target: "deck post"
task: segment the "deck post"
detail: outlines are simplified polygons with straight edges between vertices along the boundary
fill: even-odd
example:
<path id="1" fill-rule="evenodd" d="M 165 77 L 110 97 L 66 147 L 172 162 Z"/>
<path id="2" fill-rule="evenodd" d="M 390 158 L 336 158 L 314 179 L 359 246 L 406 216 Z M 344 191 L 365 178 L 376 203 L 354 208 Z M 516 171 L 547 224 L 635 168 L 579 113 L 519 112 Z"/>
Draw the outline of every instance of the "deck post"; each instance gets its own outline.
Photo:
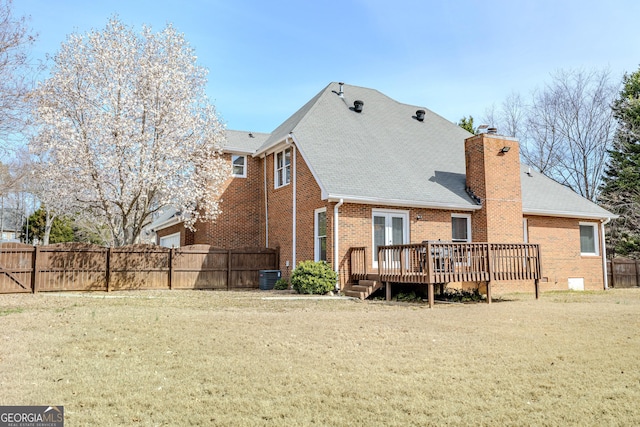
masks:
<path id="1" fill-rule="evenodd" d="M 539 279 L 535 279 L 535 296 L 536 300 L 539 300 Z"/>
<path id="2" fill-rule="evenodd" d="M 491 288 L 491 284 L 493 280 L 494 270 L 494 263 L 493 256 L 490 243 L 487 243 L 486 246 L 487 261 L 488 276 L 488 280 L 486 285 L 487 289 L 487 303 L 490 304 L 492 303 Z"/>
<path id="3" fill-rule="evenodd" d="M 390 282 L 385 282 L 385 289 L 386 297 L 386 301 L 391 301 L 391 286 Z"/>
<path id="4" fill-rule="evenodd" d="M 433 308 L 434 304 L 434 284 L 430 282 L 428 285 L 428 298 L 429 308 Z"/>

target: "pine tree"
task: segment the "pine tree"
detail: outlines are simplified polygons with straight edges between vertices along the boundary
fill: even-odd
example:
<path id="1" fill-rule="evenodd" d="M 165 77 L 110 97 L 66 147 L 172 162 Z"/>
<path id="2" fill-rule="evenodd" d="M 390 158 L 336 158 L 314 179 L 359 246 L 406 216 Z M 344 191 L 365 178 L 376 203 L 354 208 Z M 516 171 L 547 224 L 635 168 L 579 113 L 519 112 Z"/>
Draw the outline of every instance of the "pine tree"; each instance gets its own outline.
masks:
<path id="1" fill-rule="evenodd" d="M 629 75 L 625 75 L 623 79 L 623 87 L 618 98 L 613 102 L 613 112 L 618 125 L 613 146 L 601 188 L 600 200 L 603 206 L 621 217 L 612 221 L 609 226 L 608 244 L 611 255 L 618 255 L 636 258 L 640 258 L 640 70 Z"/>

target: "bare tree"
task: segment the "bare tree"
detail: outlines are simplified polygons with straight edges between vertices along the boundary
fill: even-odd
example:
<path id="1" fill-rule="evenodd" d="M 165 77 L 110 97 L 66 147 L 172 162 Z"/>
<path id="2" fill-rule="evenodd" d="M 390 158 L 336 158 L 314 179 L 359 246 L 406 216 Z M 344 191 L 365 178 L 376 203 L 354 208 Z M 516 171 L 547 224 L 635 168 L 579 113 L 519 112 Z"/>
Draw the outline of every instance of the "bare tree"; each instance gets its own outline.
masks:
<path id="1" fill-rule="evenodd" d="M 521 143 L 521 154 L 524 161 L 546 175 L 571 188 L 579 194 L 591 200 L 597 200 L 598 188 L 612 143 L 615 129 L 611 106 L 618 88 L 611 83 L 609 71 L 561 70 L 552 75 L 551 82 L 532 93 L 530 103 L 526 104 L 518 94 L 511 94 L 503 103 L 500 109 L 496 112 L 494 106 L 489 112 L 488 123 L 498 128 L 500 133 L 520 138 Z"/>

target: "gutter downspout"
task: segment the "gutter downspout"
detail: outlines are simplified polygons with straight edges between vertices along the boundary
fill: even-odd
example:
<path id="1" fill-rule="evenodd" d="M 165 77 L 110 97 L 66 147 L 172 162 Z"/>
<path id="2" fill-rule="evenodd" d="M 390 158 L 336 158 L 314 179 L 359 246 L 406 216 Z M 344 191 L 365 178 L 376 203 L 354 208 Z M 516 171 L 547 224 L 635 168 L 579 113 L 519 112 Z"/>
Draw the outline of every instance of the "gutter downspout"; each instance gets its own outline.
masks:
<path id="1" fill-rule="evenodd" d="M 297 236 L 296 237 L 297 229 L 297 181 L 296 158 L 296 148 L 294 144 L 291 144 L 292 150 L 291 156 L 292 156 L 291 162 L 292 164 L 292 178 L 293 184 L 292 188 L 293 194 L 292 201 L 293 209 L 292 216 L 293 220 L 292 233 L 292 268 L 296 268 Z M 290 143 L 288 139 L 286 143 Z"/>
<path id="2" fill-rule="evenodd" d="M 267 169 L 267 157 L 266 155 L 262 157 L 263 159 L 263 173 L 264 191 L 265 213 L 265 247 L 269 249 L 269 225 L 268 204 L 268 200 Z"/>
<path id="3" fill-rule="evenodd" d="M 334 207 L 334 254 L 333 259 L 335 272 L 339 275 L 339 265 L 338 259 L 339 249 L 339 208 L 344 204 L 344 199 L 341 198 L 338 203 Z M 340 291 L 339 281 L 339 277 L 338 275 L 338 280 L 335 287 L 336 291 Z"/>
<path id="4" fill-rule="evenodd" d="M 607 219 L 601 222 L 601 231 L 602 239 L 601 237 L 602 245 L 602 256 L 603 272 L 604 290 L 609 290 L 608 283 L 607 265 L 606 252 L 605 227 L 605 225 L 611 221 L 611 218 L 607 218 Z"/>

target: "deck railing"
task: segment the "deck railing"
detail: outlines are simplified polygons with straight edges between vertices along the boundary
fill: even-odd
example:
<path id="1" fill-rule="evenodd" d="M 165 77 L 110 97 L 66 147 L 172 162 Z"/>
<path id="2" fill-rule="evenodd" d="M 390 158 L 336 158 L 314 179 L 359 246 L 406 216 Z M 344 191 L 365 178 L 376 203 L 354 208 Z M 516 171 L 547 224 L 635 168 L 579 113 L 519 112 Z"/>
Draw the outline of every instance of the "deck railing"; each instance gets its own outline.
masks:
<path id="1" fill-rule="evenodd" d="M 433 284 L 455 282 L 487 282 L 497 280 L 538 280 L 540 276 L 539 246 L 534 244 L 458 243 L 427 242 L 420 244 L 378 246 L 378 272 L 380 280 L 384 282 Z"/>
<path id="2" fill-rule="evenodd" d="M 366 247 L 352 247 L 349 251 L 349 269 L 350 267 L 349 276 L 351 281 L 357 281 L 362 280 L 367 278 L 368 271 L 367 270 Z"/>

